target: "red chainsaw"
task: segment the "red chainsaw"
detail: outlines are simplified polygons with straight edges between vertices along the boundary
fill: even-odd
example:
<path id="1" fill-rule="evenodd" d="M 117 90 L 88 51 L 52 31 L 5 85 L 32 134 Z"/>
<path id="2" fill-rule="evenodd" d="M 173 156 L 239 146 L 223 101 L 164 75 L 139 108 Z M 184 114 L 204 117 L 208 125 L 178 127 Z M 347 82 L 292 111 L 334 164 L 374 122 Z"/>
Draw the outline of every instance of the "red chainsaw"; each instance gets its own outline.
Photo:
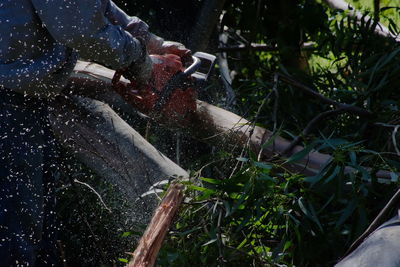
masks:
<path id="1" fill-rule="evenodd" d="M 120 82 L 121 73 L 116 71 L 112 80 L 114 90 L 138 110 L 149 116 L 156 117 L 168 116 L 182 123 L 192 114 L 196 111 L 197 90 L 199 90 L 208 78 L 212 69 L 214 66 L 216 57 L 210 54 L 201 52 L 197 52 L 190 58 L 190 62 L 186 62 L 176 55 L 171 54 L 159 55 L 151 55 L 153 62 L 153 77 L 149 83 L 140 86 L 133 80 L 127 85 Z"/>

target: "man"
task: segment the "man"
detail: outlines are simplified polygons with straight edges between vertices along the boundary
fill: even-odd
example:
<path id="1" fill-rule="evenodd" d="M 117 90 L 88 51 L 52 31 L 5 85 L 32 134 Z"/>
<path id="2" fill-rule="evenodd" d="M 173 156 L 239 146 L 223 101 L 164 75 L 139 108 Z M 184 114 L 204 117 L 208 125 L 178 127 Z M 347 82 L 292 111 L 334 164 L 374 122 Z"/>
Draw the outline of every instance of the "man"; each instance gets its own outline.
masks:
<path id="1" fill-rule="evenodd" d="M 51 266 L 57 265 L 55 238 L 56 226 L 54 218 L 54 184 L 57 173 L 57 160 L 56 146 L 47 117 L 47 101 L 61 92 L 65 86 L 78 57 L 97 62 L 114 69 L 124 69 L 127 78 L 134 78 L 139 82 L 145 82 L 151 77 L 152 65 L 149 53 L 171 53 L 182 55 L 189 51 L 180 44 L 164 41 L 148 31 L 148 26 L 138 18 L 128 16 L 110 0 L 0 0 L 0 266 Z"/>

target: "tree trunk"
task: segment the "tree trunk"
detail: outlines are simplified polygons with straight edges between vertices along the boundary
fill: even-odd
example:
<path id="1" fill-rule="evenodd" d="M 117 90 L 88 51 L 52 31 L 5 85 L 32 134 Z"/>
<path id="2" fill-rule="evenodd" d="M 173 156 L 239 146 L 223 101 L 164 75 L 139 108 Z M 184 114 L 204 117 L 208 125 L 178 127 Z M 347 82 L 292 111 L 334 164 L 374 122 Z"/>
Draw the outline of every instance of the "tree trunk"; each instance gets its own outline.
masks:
<path id="1" fill-rule="evenodd" d="M 61 140 L 63 145 L 72 150 L 79 160 L 91 169 L 96 172 L 98 176 L 117 186 L 119 190 L 126 196 L 132 206 L 132 216 L 137 222 L 147 223 L 156 205 L 156 198 L 153 194 L 142 195 L 146 193 L 157 192 L 156 187 L 152 188 L 153 184 L 179 176 L 187 179 L 188 173 L 162 154 L 150 144 L 137 132 L 122 119 L 105 103 L 88 98 L 76 96 L 60 97 L 53 101 L 50 114 L 50 121 L 57 137 Z"/>
<path id="2" fill-rule="evenodd" d="M 172 120 L 165 118 L 159 123 L 168 127 L 178 127 L 191 134 L 192 137 L 206 143 L 228 150 L 249 145 L 254 152 L 258 154 L 266 140 L 272 139 L 272 133 L 268 130 L 254 125 L 245 119 L 233 113 L 201 101 L 197 101 L 197 111 L 185 125 L 181 125 Z M 113 92 L 111 88 L 111 81 L 114 71 L 93 63 L 81 62 L 76 66 L 75 73 L 71 76 L 71 82 L 69 88 L 72 92 L 94 96 L 107 102 L 111 105 L 122 109 L 133 114 L 137 112 L 134 108 L 129 108 L 120 97 Z M 306 157 L 295 163 L 288 163 L 284 164 L 288 170 L 308 175 L 315 175 L 326 163 L 332 159 L 332 156 L 315 151 L 311 151 Z M 281 137 L 277 136 L 270 145 L 262 149 L 261 153 L 264 160 L 270 159 L 274 156 L 279 155 L 287 148 L 291 142 Z M 378 171 L 376 174 L 378 178 L 390 180 L 390 171 Z M 296 146 L 290 153 L 288 157 L 302 150 L 303 146 Z M 349 167 L 345 171 L 350 172 L 355 171 Z M 80 91 L 79 88 L 86 88 Z"/>
<path id="3" fill-rule="evenodd" d="M 216 27 L 219 17 L 221 13 L 226 0 L 204 0 L 199 14 L 197 18 L 197 21 L 192 30 L 189 42 L 189 48 L 195 51 L 204 51 L 207 47 L 212 34 Z"/>

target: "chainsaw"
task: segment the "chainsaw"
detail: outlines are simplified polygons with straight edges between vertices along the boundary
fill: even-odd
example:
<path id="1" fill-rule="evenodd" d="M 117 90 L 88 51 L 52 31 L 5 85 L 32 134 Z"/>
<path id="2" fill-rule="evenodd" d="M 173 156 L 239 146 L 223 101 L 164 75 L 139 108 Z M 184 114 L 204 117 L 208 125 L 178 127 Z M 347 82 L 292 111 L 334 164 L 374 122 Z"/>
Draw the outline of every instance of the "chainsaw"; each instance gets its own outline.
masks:
<path id="1" fill-rule="evenodd" d="M 181 123 L 188 119 L 196 110 L 196 106 L 197 92 L 203 87 L 209 76 L 215 64 L 216 56 L 201 52 L 197 52 L 188 58 L 190 60 L 185 60 L 176 55 L 171 54 L 159 55 L 151 55 L 153 63 L 153 77 L 146 85 L 139 85 L 132 79 L 128 84 L 120 82 L 122 73 L 118 71 L 115 72 L 112 82 L 114 90 L 139 111 L 151 117 L 159 118 L 164 116 L 171 117 Z"/>

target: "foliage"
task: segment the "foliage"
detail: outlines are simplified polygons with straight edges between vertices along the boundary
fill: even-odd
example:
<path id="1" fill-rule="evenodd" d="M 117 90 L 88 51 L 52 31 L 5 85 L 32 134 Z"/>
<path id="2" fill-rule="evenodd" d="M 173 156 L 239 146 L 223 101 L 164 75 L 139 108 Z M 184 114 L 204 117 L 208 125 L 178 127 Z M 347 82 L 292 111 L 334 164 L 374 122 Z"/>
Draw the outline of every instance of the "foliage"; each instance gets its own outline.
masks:
<path id="1" fill-rule="evenodd" d="M 230 266 L 239 266 L 245 262 L 247 266 L 273 266 L 281 264 L 307 266 L 321 266 L 332 265 L 345 251 L 346 245 L 365 229 L 373 214 L 377 213 L 390 195 L 382 195 L 381 191 L 390 192 L 394 190 L 393 186 L 380 185 L 375 182 L 371 183 L 372 177 L 363 166 L 358 165 L 357 157 L 365 158 L 377 154 L 363 149 L 357 144 L 352 144 L 342 140 L 317 140 L 318 148 L 329 147 L 335 152 L 335 157 L 317 176 L 305 177 L 285 171 L 282 165 L 259 162 L 254 159 L 237 158 L 244 163 L 239 172 L 227 179 L 200 178 L 203 186 L 189 184 L 186 195 L 194 198 L 183 207 L 175 225 L 159 257 L 159 266 L 218 266 L 226 264 Z M 345 173 L 345 166 L 351 166 L 359 171 L 354 173 Z M 300 152 L 287 161 L 295 160 L 305 155 Z"/>
<path id="2" fill-rule="evenodd" d="M 333 159 L 316 176 L 304 177 L 285 171 L 283 165 L 258 162 L 250 154 L 241 168 L 233 176 L 202 178 L 202 186 L 188 185 L 190 195 L 194 199 L 183 207 L 175 226 L 159 258 L 159 264 L 163 266 L 182 266 L 191 265 L 212 266 L 221 265 L 238 266 L 243 264 L 255 266 L 274 265 L 326 266 L 335 263 L 344 253 L 348 247 L 366 228 L 394 192 L 399 179 L 394 172 L 390 184 L 383 184 L 376 181 L 375 173 L 379 168 L 397 172 L 400 163 L 393 140 L 394 128 L 398 124 L 400 99 L 397 91 L 399 72 L 399 47 L 394 40 L 378 36 L 373 32 L 376 25 L 367 17 L 360 23 L 343 12 L 327 10 L 324 6 L 313 1 L 299 1 L 298 9 L 291 11 L 297 19 L 294 23 L 303 34 L 303 41 L 314 41 L 315 49 L 307 52 L 308 67 L 302 69 L 286 59 L 285 50 L 271 51 L 251 51 L 235 55 L 238 60 L 231 65 L 237 72 L 235 84 L 239 109 L 248 117 L 252 116 L 262 125 L 271 126 L 277 123 L 283 129 L 281 133 L 289 139 L 299 134 L 318 113 L 334 108 L 316 99 L 311 99 L 297 88 L 282 81 L 275 84 L 272 78 L 275 71 L 290 75 L 316 91 L 336 101 L 354 105 L 372 112 L 373 116 L 363 119 L 349 112 L 321 122 L 313 134 L 304 137 L 305 152 L 312 149 L 333 155 Z M 290 32 L 280 24 L 273 32 L 268 29 L 277 18 L 269 17 L 270 21 L 254 24 L 245 13 L 255 8 L 249 3 L 232 3 L 229 15 L 235 19 L 225 22 L 234 29 L 238 28 L 247 39 L 284 46 L 294 44 L 289 40 L 278 40 Z M 268 101 L 266 106 L 258 113 L 258 108 L 265 97 Z M 294 161 L 307 154 L 302 152 L 289 159 Z M 346 172 L 346 165 L 355 168 L 355 172 Z M 392 21 L 390 26 L 392 30 L 397 29 Z M 278 95 L 273 92 L 274 86 L 278 89 Z M 233 43 L 237 38 L 231 33 Z M 259 12 L 268 19 L 267 13 Z"/>
<path id="3" fill-rule="evenodd" d="M 199 163 L 207 166 L 198 171 L 197 178 L 187 184 L 186 200 L 159 255 L 158 262 L 159 266 L 273 266 L 277 265 L 296 266 L 325 266 L 334 264 L 352 243 L 366 228 L 392 195 L 397 186 L 400 163 L 398 152 L 400 142 L 396 130 L 400 122 L 400 97 L 398 90 L 400 71 L 400 47 L 394 40 L 376 35 L 374 31 L 376 24 L 366 17 L 360 22 L 341 11 L 330 10 L 321 1 L 307 0 L 272 0 L 246 1 L 228 0 L 219 27 L 229 35 L 227 46 L 254 42 L 269 45 L 274 48 L 269 51 L 246 50 L 227 53 L 229 66 L 235 75 L 232 86 L 236 95 L 236 110 L 242 115 L 288 139 L 299 136 L 315 116 L 334 107 L 304 93 L 297 87 L 282 80 L 274 81 L 275 72 L 290 76 L 328 98 L 370 111 L 373 115 L 365 118 L 348 112 L 320 121 L 316 129 L 303 138 L 304 149 L 285 161 L 262 162 L 249 151 L 235 152 L 204 148 L 191 156 L 189 146 L 185 164 L 196 170 Z M 144 16 L 166 36 L 177 36 L 167 24 L 156 20 L 158 12 L 173 13 L 182 1 L 129 1 L 131 10 L 140 7 Z M 316 176 L 303 176 L 285 170 L 285 164 L 294 163 L 312 150 L 330 154 L 334 157 Z M 394 33 L 398 33 L 399 9 L 382 6 L 380 17 Z M 195 9 L 188 11 L 181 20 L 190 24 L 176 26 L 185 34 L 196 14 Z M 392 171 L 392 179 L 383 183 L 376 178 L 376 171 L 382 169 Z M 104 235 L 113 240 L 121 240 L 121 233 L 131 231 L 130 227 L 123 226 L 119 234 L 101 233 L 101 226 L 97 235 Z M 112 262 L 123 256 L 124 244 L 110 257 Z M 302 44 L 313 42 L 313 49 L 303 49 Z M 186 1 L 186 4 L 198 7 L 200 1 Z M 365 1 L 352 1 L 365 7 Z M 109 230 L 116 231 L 116 226 L 109 225 Z M 82 237 L 74 236 L 75 241 L 79 243 Z M 90 258 L 89 253 L 76 256 Z M 364 14 L 373 14 L 367 9 L 363 9 Z M 82 243 L 96 242 L 85 239 Z M 265 99 L 265 105 L 259 109 Z"/>

